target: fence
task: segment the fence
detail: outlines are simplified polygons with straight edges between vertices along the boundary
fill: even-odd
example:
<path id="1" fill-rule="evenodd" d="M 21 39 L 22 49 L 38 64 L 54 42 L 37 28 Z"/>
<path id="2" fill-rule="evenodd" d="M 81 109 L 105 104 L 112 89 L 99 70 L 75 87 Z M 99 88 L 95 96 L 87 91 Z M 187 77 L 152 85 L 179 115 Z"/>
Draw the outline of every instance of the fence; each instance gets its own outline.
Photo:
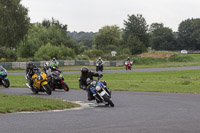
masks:
<path id="1" fill-rule="evenodd" d="M 79 60 L 60 60 L 59 62 L 59 66 L 71 66 L 75 65 L 90 66 L 94 66 L 96 65 L 96 61 Z M 17 69 L 25 69 L 27 66 L 27 62 L 0 62 L 0 66 L 1 64 L 4 68 Z M 104 61 L 104 66 L 120 66 L 124 65 L 124 61 Z M 33 62 L 36 66 L 40 67 L 44 67 L 43 66 L 46 61 L 36 61 L 38 62 Z"/>

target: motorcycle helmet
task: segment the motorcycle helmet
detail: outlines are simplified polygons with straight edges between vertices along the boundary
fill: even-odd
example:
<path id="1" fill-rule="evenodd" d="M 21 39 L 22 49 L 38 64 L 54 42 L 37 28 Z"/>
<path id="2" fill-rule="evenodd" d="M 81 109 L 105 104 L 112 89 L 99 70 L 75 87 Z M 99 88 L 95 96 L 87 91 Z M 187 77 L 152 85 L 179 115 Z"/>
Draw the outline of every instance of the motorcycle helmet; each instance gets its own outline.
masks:
<path id="1" fill-rule="evenodd" d="M 44 67 L 48 69 L 50 66 L 49 62 L 46 62 L 44 65 Z"/>
<path id="2" fill-rule="evenodd" d="M 28 62 L 28 66 L 29 68 L 33 68 L 33 62 L 29 61 L 31 62 Z"/>
<path id="3" fill-rule="evenodd" d="M 99 57 L 99 60 L 101 60 L 101 57 Z"/>
<path id="4" fill-rule="evenodd" d="M 56 58 L 54 56 L 52 60 L 55 61 L 56 61 Z"/>
<path id="5" fill-rule="evenodd" d="M 87 67 L 86 68 L 85 66 L 81 68 L 81 71 L 82 75 L 87 75 L 89 71 Z"/>

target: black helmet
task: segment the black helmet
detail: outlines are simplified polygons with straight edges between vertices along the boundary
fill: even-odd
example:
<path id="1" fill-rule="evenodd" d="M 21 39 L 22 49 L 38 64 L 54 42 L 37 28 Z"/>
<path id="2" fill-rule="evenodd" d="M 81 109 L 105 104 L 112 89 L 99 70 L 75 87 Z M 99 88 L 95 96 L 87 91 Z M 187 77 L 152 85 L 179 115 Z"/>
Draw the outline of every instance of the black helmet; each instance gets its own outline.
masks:
<path id="1" fill-rule="evenodd" d="M 81 73 L 84 75 L 88 74 L 88 70 L 89 71 L 87 67 L 85 67 L 85 66 L 81 68 Z"/>
<path id="2" fill-rule="evenodd" d="M 33 68 L 33 62 L 29 61 L 31 62 L 28 62 L 28 66 L 29 68 Z"/>

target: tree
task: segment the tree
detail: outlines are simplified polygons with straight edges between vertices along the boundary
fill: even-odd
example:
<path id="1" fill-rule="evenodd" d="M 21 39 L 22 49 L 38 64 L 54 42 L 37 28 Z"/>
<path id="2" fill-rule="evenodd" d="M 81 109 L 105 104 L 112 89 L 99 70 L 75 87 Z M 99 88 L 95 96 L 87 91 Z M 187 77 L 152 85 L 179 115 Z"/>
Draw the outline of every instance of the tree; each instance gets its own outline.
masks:
<path id="1" fill-rule="evenodd" d="M 20 4 L 21 0 L 1 0 L 0 3 L 0 39 L 0 44 L 1 46 L 5 46 L 10 48 L 14 48 L 18 45 L 21 40 L 23 40 L 28 31 L 30 20 L 30 19 L 28 16 L 28 9 L 24 7 L 24 6 Z"/>
<path id="2" fill-rule="evenodd" d="M 97 49 L 102 50 L 107 53 L 113 51 L 111 50 L 116 50 L 120 44 L 121 39 L 120 32 L 120 28 L 118 26 L 114 25 L 112 26 L 105 26 L 99 30 L 98 35 L 97 33 L 94 37 L 94 44 L 96 48 Z"/>
<path id="3" fill-rule="evenodd" d="M 178 44 L 181 49 L 194 50 L 199 50 L 200 48 L 200 18 L 195 19 L 191 18 L 193 19 L 188 19 L 181 22 L 178 29 Z"/>
<path id="4" fill-rule="evenodd" d="M 156 50 L 173 50 L 177 49 L 176 46 L 176 42 L 175 37 L 172 30 L 167 27 L 163 27 L 165 26 L 161 23 L 153 23 L 150 27 L 150 43 L 152 48 Z"/>
<path id="5" fill-rule="evenodd" d="M 90 32 L 86 32 L 80 31 L 82 32 L 77 32 L 73 31 L 75 32 L 68 32 L 68 37 L 69 35 L 70 39 L 77 41 L 80 45 L 81 44 L 90 48 L 92 48 L 93 42 L 93 37 L 94 37 L 96 33 Z"/>
<path id="6" fill-rule="evenodd" d="M 138 16 L 132 15 L 128 15 L 128 20 L 123 22 L 125 27 L 123 30 L 123 42 L 124 42 L 123 46 L 124 48 L 128 46 L 130 49 L 131 47 L 132 54 L 135 54 L 140 53 L 145 51 L 149 44 L 149 38 L 147 33 L 148 29 L 148 26 L 145 19 L 139 14 L 136 15 Z M 136 42 L 132 42 L 130 41 L 134 41 L 137 40 L 137 45 Z M 136 45 L 134 46 L 129 46 L 131 45 Z M 140 45 L 142 46 L 139 46 Z"/>
<path id="7" fill-rule="evenodd" d="M 40 23 L 34 23 L 36 24 L 31 24 L 28 34 L 23 42 L 21 42 L 17 49 L 18 55 L 20 57 L 24 58 L 33 57 L 35 53 L 40 47 L 49 43 L 54 46 L 59 46 L 63 45 L 70 48 L 75 50 L 76 54 L 77 53 L 81 50 L 80 49 L 79 45 L 75 42 L 69 39 L 64 29 L 60 28 L 60 26 L 57 26 L 53 24 L 50 24 L 50 26 L 44 26 Z"/>
<path id="8" fill-rule="evenodd" d="M 193 40 L 192 40 L 191 36 L 193 32 L 193 27 L 192 29 L 193 21 L 195 20 L 191 19 L 188 19 L 183 21 L 179 24 L 178 31 L 178 44 L 180 49 L 195 49 L 194 46 L 195 45 Z"/>

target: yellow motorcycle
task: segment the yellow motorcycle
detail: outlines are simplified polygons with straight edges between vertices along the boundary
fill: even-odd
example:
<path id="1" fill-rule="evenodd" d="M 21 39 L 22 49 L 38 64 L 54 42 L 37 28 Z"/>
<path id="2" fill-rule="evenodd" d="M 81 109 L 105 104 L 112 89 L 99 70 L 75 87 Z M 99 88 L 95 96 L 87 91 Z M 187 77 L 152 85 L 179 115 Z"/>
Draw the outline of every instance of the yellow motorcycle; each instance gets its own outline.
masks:
<path id="1" fill-rule="evenodd" d="M 49 95 L 51 95 L 52 91 L 49 85 L 48 86 L 48 82 L 47 75 L 43 72 L 39 71 L 37 72 L 33 75 L 31 81 L 32 79 L 33 83 L 31 85 L 30 80 L 27 79 L 29 78 L 25 78 L 28 80 L 26 81 L 29 81 L 30 85 L 27 83 L 26 82 L 27 87 L 31 89 L 33 93 L 38 94 L 38 92 L 45 92 Z"/>

